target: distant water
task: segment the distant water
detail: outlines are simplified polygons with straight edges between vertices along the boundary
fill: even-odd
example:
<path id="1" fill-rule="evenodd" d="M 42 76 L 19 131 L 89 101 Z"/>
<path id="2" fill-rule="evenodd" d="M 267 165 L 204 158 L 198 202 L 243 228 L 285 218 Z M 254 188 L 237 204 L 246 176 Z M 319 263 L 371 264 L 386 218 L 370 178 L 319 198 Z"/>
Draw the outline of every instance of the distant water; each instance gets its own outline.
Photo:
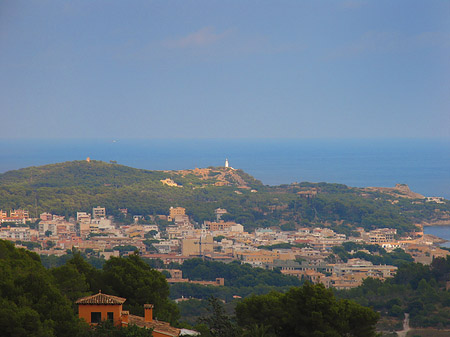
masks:
<path id="1" fill-rule="evenodd" d="M 450 249 L 450 226 L 428 226 L 424 227 L 424 232 L 425 234 L 429 234 L 448 240 L 448 242 L 443 243 L 442 246 L 449 247 Z"/>
<path id="2" fill-rule="evenodd" d="M 357 187 L 375 186 L 390 187 L 398 183 L 408 184 L 412 190 L 427 196 L 442 196 L 450 200 L 450 141 L 426 140 L 262 140 L 226 140 L 222 139 L 206 140 L 53 140 L 4 140 L 0 141 L 0 172 L 31 166 L 36 166 L 65 161 L 82 160 L 87 157 L 108 162 L 114 160 L 121 164 L 143 169 L 158 170 L 172 170 L 224 165 L 225 158 L 229 158 L 230 166 L 242 169 L 267 185 L 286 184 L 303 181 L 340 183 Z"/>

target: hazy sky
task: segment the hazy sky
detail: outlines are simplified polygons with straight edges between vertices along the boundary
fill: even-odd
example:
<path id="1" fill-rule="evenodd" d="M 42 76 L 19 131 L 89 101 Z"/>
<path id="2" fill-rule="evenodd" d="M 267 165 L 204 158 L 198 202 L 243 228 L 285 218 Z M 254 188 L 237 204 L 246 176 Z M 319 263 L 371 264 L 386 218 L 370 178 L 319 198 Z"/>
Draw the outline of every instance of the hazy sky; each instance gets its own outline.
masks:
<path id="1" fill-rule="evenodd" d="M 450 138 L 450 0 L 302 1 L 199 0 L 193 1 L 0 0 L 0 96 L 1 138 L 212 138 L 266 138 L 375 137 Z"/>

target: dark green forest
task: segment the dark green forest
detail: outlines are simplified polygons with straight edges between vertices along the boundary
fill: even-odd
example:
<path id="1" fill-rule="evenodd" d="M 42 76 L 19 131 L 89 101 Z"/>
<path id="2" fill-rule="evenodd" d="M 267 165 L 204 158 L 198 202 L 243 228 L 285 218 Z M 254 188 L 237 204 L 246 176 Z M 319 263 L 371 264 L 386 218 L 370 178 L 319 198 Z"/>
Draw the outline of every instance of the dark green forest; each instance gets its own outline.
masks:
<path id="1" fill-rule="evenodd" d="M 127 259 L 117 258 L 107 261 L 101 270 L 96 269 L 86 262 L 79 254 L 75 254 L 65 265 L 47 270 L 41 263 L 39 256 L 26 250 L 15 248 L 13 244 L 7 241 L 0 240 L 0 330 L 2 336 L 34 336 L 38 337 L 64 336 L 71 337 L 75 336 L 86 337 L 106 336 L 129 337 L 150 336 L 149 331 L 134 326 L 129 329 L 116 328 L 105 323 L 97 328 L 92 328 L 78 319 L 74 302 L 78 298 L 96 293 L 100 290 L 107 293 L 128 298 L 123 307 L 132 313 L 143 316 L 143 303 L 155 303 L 155 314 L 170 322 L 176 322 L 179 316 L 178 309 L 168 298 L 169 288 L 164 276 L 144 263 L 138 256 L 131 256 Z"/>
<path id="2" fill-rule="evenodd" d="M 186 283 L 177 283 L 170 286 L 170 297 L 174 299 L 182 297 L 193 297 L 197 299 L 207 299 L 212 296 L 231 301 L 235 296 L 244 297 L 255 295 L 265 294 L 272 291 L 285 292 L 294 286 L 300 286 L 302 282 L 298 278 L 281 274 L 278 270 L 274 271 L 265 270 L 261 268 L 254 268 L 247 264 L 242 264 L 238 261 L 234 261 L 228 264 L 211 261 L 204 261 L 200 259 L 191 259 L 184 262 L 180 267 L 183 273 L 183 277 L 193 280 L 214 280 L 220 277 L 225 278 L 225 286 L 221 287 L 211 286 L 204 286 L 196 284 Z"/>
<path id="3" fill-rule="evenodd" d="M 349 235 L 357 227 L 368 229 L 383 227 L 397 228 L 400 234 L 415 229 L 414 223 L 444 219 L 450 212 L 450 204 L 446 202 L 442 204 L 431 203 L 401 197 L 401 193 L 395 195 L 345 186 L 340 184 L 318 183 L 305 183 L 275 186 L 266 186 L 241 170 L 227 172 L 225 168 L 208 168 L 209 175 L 205 178 L 191 172 L 182 174 L 178 171 L 150 171 L 96 161 L 75 161 L 22 169 L 0 174 L 0 204 L 4 210 L 21 208 L 28 209 L 33 217 L 44 211 L 66 216 L 75 216 L 77 211 L 91 211 L 93 207 L 100 205 L 106 207 L 107 214 L 115 216 L 117 221 L 124 220 L 118 208 L 127 208 L 131 215 L 147 215 L 167 214 L 171 205 L 185 207 L 189 216 L 198 223 L 215 219 L 214 210 L 219 207 L 227 209 L 228 213 L 222 218 L 243 224 L 246 230 L 262 227 L 278 226 L 285 230 L 292 230 L 300 226 L 327 226 L 338 232 Z M 168 187 L 159 180 L 170 178 L 182 187 Z M 215 186 L 218 174 L 226 178 L 227 186 Z M 313 198 L 303 198 L 301 193 L 310 190 L 318 192 Z"/>
<path id="4" fill-rule="evenodd" d="M 236 314 L 239 325 L 249 330 L 255 327 L 266 327 L 267 335 L 284 337 L 297 336 L 307 337 L 326 336 L 356 336 L 373 337 L 377 335 L 375 325 L 378 319 L 378 314 L 371 309 L 347 300 L 337 300 L 331 290 L 327 290 L 323 285 L 313 285 L 306 282 L 302 287 L 292 288 L 286 293 L 270 293 L 266 295 L 254 296 L 245 299 L 236 306 Z"/>

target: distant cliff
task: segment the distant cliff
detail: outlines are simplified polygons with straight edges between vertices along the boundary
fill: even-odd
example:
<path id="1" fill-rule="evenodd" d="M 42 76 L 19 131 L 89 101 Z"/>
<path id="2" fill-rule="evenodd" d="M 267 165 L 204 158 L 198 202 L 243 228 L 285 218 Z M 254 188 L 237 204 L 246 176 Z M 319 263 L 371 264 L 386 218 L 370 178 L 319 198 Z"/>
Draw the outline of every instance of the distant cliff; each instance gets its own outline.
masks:
<path id="1" fill-rule="evenodd" d="M 395 187 L 391 188 L 387 187 L 368 187 L 363 189 L 363 190 L 370 191 L 376 191 L 391 195 L 395 197 L 414 199 L 422 199 L 426 198 L 422 195 L 414 192 L 410 190 L 409 186 L 405 184 L 396 184 Z"/>

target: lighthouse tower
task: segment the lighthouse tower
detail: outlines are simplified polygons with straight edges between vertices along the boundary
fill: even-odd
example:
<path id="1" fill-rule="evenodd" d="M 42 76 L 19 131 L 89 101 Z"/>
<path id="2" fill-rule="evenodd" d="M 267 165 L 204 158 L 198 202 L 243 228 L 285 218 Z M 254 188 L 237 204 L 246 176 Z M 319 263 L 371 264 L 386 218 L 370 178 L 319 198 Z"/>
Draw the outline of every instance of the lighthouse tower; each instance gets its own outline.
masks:
<path id="1" fill-rule="evenodd" d="M 228 160 L 226 157 L 225 164 L 225 168 L 228 168 L 229 166 Z"/>

